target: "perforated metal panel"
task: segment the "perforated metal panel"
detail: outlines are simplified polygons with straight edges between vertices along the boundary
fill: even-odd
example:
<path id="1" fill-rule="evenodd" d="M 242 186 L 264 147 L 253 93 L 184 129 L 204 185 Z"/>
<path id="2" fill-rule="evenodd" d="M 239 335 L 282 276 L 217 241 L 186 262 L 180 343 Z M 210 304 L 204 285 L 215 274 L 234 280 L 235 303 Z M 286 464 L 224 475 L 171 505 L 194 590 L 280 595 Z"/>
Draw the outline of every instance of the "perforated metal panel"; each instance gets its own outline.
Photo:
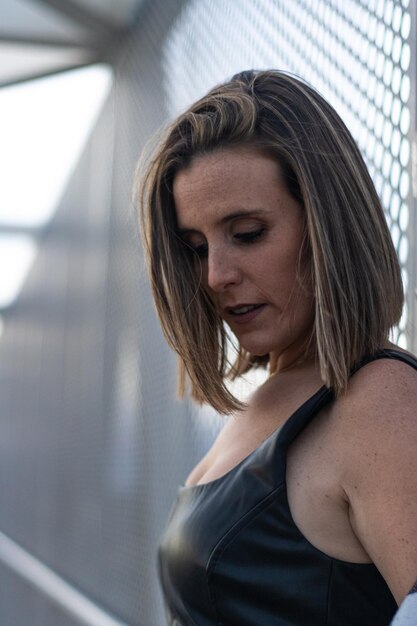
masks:
<path id="1" fill-rule="evenodd" d="M 415 3 L 379 1 L 192 0 L 188 2 L 152 0 L 130 36 L 107 53 L 115 67 L 116 85 L 53 222 L 42 238 L 42 249 L 18 303 L 7 314 L 0 346 L 0 528 L 100 606 L 130 625 L 161 626 L 164 622 L 155 564 L 156 547 L 179 483 L 209 445 L 221 422 L 208 411 L 199 412 L 188 403 L 175 400 L 176 360 L 166 346 L 158 326 L 145 273 L 130 192 L 136 161 L 145 143 L 158 127 L 214 84 L 247 67 L 278 67 L 297 73 L 313 84 L 336 107 L 357 139 L 383 201 L 408 288 L 408 308 L 398 332 L 400 342 L 411 346 L 415 277 L 411 144 L 415 130 Z M 0 566 L 0 624 L 22 626 L 55 626 L 67 623 L 49 599 L 21 584 L 13 584 L 14 577 Z"/>

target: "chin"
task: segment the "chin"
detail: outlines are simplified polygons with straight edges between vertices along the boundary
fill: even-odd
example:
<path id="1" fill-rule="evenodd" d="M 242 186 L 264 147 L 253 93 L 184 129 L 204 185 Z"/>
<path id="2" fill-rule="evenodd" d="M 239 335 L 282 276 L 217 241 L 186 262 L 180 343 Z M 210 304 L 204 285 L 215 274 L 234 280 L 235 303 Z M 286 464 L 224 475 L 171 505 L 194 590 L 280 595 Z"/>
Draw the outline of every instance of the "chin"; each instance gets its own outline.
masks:
<path id="1" fill-rule="evenodd" d="M 258 357 L 263 357 L 270 354 L 275 348 L 271 346 L 270 342 L 264 342 L 260 343 L 258 342 L 240 341 L 240 345 L 248 352 L 249 352 L 251 356 Z"/>

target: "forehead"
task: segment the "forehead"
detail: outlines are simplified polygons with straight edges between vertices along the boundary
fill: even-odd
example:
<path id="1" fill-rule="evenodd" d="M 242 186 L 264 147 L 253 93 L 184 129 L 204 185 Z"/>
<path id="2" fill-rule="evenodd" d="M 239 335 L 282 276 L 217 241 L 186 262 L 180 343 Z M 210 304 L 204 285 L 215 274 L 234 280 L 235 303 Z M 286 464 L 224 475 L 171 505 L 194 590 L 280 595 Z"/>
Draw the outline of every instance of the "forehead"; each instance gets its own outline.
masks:
<path id="1" fill-rule="evenodd" d="M 279 165 L 276 159 L 257 148 L 252 146 L 222 148 L 208 154 L 195 157 L 189 166 L 178 172 L 174 179 L 173 192 L 178 223 L 180 227 L 189 225 L 185 221 L 208 218 L 208 212 L 219 214 L 229 211 L 249 210 L 278 203 L 288 193 L 280 174 Z"/>

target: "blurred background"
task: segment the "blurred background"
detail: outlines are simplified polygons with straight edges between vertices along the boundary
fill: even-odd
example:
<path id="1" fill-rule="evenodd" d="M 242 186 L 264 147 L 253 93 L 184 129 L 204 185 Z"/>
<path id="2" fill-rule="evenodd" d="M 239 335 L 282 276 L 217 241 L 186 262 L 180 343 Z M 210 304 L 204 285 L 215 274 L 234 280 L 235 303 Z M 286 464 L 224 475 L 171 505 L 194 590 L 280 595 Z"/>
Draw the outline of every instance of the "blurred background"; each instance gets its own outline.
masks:
<path id="1" fill-rule="evenodd" d="M 355 136 L 379 191 L 402 267 L 408 302 L 393 339 L 416 352 L 416 248 L 417 146 L 416 142 L 417 0 L 1 0 L 0 11 L 0 624 L 6 626 L 162 626 L 164 620 L 155 567 L 156 547 L 179 483 L 210 445 L 222 422 L 212 411 L 175 398 L 176 359 L 164 343 L 156 318 L 142 258 L 135 207 L 131 195 L 135 165 L 144 145 L 162 125 L 215 84 L 246 68 L 282 68 L 305 78 L 333 104 Z"/>

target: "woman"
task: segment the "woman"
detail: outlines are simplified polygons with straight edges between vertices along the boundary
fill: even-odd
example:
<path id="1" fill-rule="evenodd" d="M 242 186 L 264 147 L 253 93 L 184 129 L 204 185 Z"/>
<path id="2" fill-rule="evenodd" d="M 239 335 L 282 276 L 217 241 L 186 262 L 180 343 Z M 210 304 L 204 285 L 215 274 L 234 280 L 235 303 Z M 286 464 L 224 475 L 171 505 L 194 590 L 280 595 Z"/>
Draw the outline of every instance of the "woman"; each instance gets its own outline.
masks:
<path id="1" fill-rule="evenodd" d="M 231 415 L 214 444 L 180 489 L 160 549 L 160 572 L 169 623 L 200 626 L 387 625 L 417 577 L 417 420 L 417 360 L 388 341 L 389 330 L 400 320 L 403 298 L 400 270 L 377 194 L 355 142 L 337 114 L 319 94 L 295 77 L 278 71 L 247 71 L 214 89 L 173 122 L 148 168 L 142 186 L 142 221 L 155 301 L 165 335 L 180 358 L 180 388 L 188 380 L 193 398 Z M 269 368 L 269 377 L 244 404 L 233 396 L 225 382 L 261 365 Z M 238 351 L 236 361 L 229 365 L 230 333 Z"/>

